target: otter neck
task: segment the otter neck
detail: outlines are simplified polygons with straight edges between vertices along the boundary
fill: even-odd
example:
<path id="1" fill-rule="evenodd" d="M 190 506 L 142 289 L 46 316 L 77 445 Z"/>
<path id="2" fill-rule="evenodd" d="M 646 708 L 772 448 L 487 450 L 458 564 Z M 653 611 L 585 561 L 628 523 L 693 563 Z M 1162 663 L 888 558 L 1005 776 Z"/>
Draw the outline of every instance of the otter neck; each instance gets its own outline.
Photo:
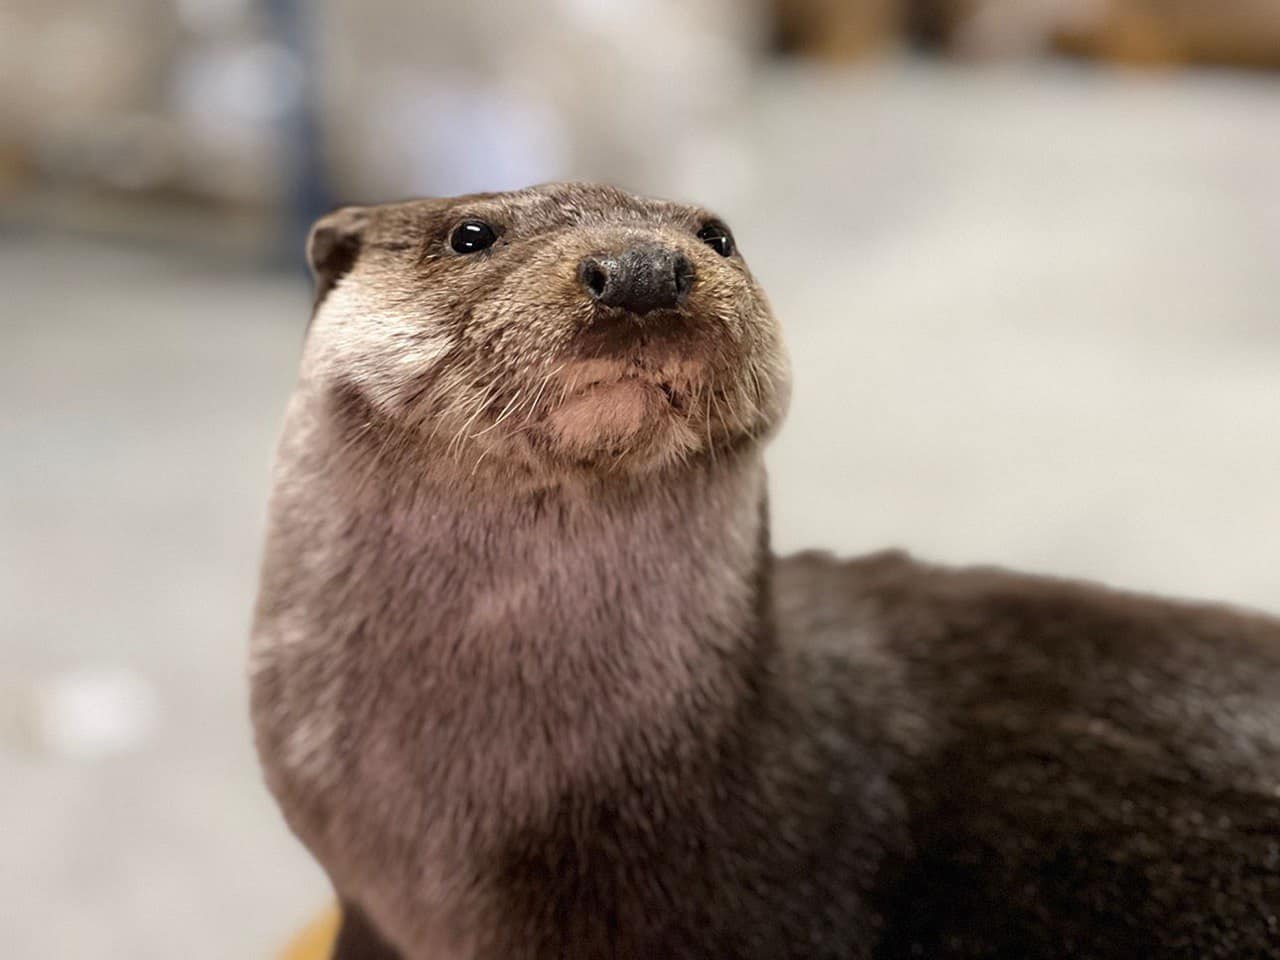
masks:
<path id="1" fill-rule="evenodd" d="M 350 509 L 361 512 L 360 521 L 341 524 L 342 548 L 358 552 L 349 561 L 365 583 L 379 584 L 361 618 L 361 670 L 379 670 L 378 686 L 434 733 L 434 743 L 455 745 L 494 764 L 473 787 L 479 795 L 525 797 L 553 783 L 560 789 L 586 776 L 596 780 L 637 751 L 663 751 L 715 737 L 750 694 L 772 646 L 765 477 L 759 451 L 751 450 L 650 475 L 574 481 L 532 492 L 508 493 L 490 486 L 470 486 L 447 464 L 436 464 L 410 479 L 403 470 L 373 470 Z"/>

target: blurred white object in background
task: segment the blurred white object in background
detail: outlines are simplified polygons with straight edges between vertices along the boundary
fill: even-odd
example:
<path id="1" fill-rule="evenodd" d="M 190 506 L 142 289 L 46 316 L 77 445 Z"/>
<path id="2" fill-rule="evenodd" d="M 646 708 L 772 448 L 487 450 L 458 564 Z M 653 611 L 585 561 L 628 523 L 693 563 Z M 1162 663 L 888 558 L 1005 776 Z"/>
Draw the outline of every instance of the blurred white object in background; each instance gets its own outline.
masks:
<path id="1" fill-rule="evenodd" d="M 396 0 L 329 0 L 318 19 L 317 64 L 321 85 L 320 110 L 330 168 L 343 199 L 383 200 L 415 193 L 440 194 L 509 189 L 552 178 L 608 179 L 639 190 L 661 189 L 718 203 L 731 202 L 746 186 L 750 172 L 737 123 L 748 92 L 749 71 L 764 32 L 765 8 L 759 0 L 658 0 L 644 5 L 566 0 L 551 5 L 498 0 L 481 5 L 427 5 Z"/>
<path id="2" fill-rule="evenodd" d="M 37 680 L 25 691 L 14 698 L 14 730 L 19 746 L 31 752 L 77 760 L 97 760 L 138 750 L 152 738 L 157 725 L 158 709 L 154 689 L 140 674 L 121 667 L 94 668 L 86 666 Z"/>
<path id="3" fill-rule="evenodd" d="M 385 68 L 380 75 L 384 88 L 376 105 L 364 113 L 357 150 L 367 154 L 362 162 L 368 178 L 383 195 L 452 195 L 552 178 L 568 164 L 568 134 L 557 111 L 544 99 L 516 88 L 474 87 L 446 74 L 408 66 Z"/>
<path id="4" fill-rule="evenodd" d="M 280 123 L 302 100 L 305 81 L 304 67 L 297 56 L 282 44 L 242 36 L 232 41 L 214 36 L 194 44 L 186 56 L 175 62 L 172 105 L 184 147 L 183 184 L 203 194 L 226 202 L 252 202 L 269 205 L 281 197 L 284 148 Z"/>

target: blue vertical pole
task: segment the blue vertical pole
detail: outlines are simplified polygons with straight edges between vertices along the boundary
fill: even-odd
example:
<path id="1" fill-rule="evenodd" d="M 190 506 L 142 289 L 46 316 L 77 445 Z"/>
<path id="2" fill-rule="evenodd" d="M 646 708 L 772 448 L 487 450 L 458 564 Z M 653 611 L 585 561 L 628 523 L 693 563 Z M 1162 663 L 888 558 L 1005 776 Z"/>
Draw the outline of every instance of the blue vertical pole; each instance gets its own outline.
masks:
<path id="1" fill-rule="evenodd" d="M 281 153 L 283 193 L 277 230 L 279 262 L 293 268 L 304 267 L 304 242 L 310 223 L 333 206 L 332 193 L 322 159 L 321 142 L 319 66 L 313 44 L 316 10 L 324 5 L 304 0 L 264 0 L 276 41 L 293 55 L 301 73 L 300 94 L 281 115 Z"/>

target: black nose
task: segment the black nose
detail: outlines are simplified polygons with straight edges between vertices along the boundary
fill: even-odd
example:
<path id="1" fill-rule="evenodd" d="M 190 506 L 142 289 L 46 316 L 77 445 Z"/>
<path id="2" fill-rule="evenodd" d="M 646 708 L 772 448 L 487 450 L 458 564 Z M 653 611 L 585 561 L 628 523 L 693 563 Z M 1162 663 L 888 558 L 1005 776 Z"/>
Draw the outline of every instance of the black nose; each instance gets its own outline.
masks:
<path id="1" fill-rule="evenodd" d="M 692 286 L 695 275 L 693 264 L 682 254 L 670 248 L 657 244 L 639 246 L 618 254 L 603 254 L 585 257 L 579 268 L 579 277 L 589 295 L 599 303 L 642 314 L 658 309 L 673 308 L 683 302 Z"/>

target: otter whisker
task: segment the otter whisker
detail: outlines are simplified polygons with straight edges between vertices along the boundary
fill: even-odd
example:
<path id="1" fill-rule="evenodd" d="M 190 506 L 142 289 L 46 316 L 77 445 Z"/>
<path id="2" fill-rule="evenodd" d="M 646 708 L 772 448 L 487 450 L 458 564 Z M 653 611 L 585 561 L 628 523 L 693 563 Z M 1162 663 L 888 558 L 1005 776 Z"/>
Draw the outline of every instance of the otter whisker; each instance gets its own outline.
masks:
<path id="1" fill-rule="evenodd" d="M 711 407 L 711 402 L 712 388 L 706 391 L 707 402 L 705 406 L 706 411 L 705 424 L 707 447 L 709 455 L 714 463 L 716 459 L 715 450 L 712 434 Z"/>
<path id="2" fill-rule="evenodd" d="M 475 464 L 472 469 L 471 476 L 474 477 L 477 473 L 481 464 L 491 451 L 487 448 L 481 452 L 481 453 L 477 459 Z"/>
<path id="3" fill-rule="evenodd" d="M 519 400 L 523 393 L 523 390 L 517 390 L 515 395 L 492 424 L 484 429 L 472 435 L 471 440 L 484 435 L 496 428 L 514 411 Z"/>
<path id="4" fill-rule="evenodd" d="M 562 364 L 544 376 L 538 389 L 534 395 L 529 405 L 529 410 L 525 418 L 522 422 L 522 426 L 528 422 L 535 414 L 537 409 L 537 405 L 550 380 L 558 374 L 566 366 L 566 362 Z"/>
<path id="5" fill-rule="evenodd" d="M 451 457 L 459 451 L 471 428 L 475 421 L 480 417 L 491 402 L 495 395 L 496 387 L 491 384 L 476 404 L 474 411 L 457 432 L 446 448 Z"/>

